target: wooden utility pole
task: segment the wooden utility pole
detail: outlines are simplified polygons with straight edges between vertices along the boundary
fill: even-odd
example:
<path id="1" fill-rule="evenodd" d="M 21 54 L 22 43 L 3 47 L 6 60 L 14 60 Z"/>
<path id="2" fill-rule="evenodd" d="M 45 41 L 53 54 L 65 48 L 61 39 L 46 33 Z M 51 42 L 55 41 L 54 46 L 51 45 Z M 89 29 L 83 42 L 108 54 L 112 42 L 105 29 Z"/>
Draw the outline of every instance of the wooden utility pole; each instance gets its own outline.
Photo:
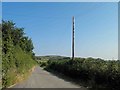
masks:
<path id="1" fill-rule="evenodd" d="M 74 60 L 74 15 L 72 18 L 72 60 Z"/>

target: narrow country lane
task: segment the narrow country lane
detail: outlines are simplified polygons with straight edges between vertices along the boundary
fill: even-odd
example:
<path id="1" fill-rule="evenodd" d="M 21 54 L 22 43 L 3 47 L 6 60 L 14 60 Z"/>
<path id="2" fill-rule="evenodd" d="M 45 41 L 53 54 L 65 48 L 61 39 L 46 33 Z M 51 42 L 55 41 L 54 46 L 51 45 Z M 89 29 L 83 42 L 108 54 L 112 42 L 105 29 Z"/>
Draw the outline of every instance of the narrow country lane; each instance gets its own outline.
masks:
<path id="1" fill-rule="evenodd" d="M 68 82 L 62 79 L 57 77 L 58 76 L 55 76 L 52 74 L 42 69 L 41 67 L 37 66 L 27 80 L 24 81 L 18 84 L 17 84 L 11 88 L 81 88 L 81 90 L 85 90 L 87 89 L 82 89 L 81 87 L 70 82 Z"/>

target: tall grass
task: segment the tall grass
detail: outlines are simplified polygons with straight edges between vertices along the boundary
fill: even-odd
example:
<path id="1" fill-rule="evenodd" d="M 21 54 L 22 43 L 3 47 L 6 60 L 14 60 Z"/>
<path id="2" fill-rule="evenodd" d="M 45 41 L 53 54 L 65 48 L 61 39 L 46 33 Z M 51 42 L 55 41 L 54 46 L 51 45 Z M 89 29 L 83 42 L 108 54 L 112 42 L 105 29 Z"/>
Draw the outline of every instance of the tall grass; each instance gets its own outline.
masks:
<path id="1" fill-rule="evenodd" d="M 3 74 L 2 81 L 3 87 L 7 87 L 14 84 L 18 81 L 20 81 L 17 79 L 23 79 L 26 73 L 27 74 L 29 71 L 36 63 L 32 58 L 32 56 L 27 53 L 24 52 L 19 46 L 15 46 L 13 50 L 13 52 L 9 57 L 7 54 L 3 56 Z"/>

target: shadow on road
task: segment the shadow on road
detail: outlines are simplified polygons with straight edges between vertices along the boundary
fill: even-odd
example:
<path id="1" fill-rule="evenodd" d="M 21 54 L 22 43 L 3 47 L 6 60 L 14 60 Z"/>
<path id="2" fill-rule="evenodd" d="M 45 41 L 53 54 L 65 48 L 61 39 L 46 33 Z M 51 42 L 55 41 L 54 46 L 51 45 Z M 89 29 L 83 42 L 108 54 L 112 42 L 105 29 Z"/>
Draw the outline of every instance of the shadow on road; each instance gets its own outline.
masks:
<path id="1" fill-rule="evenodd" d="M 58 72 L 48 69 L 44 68 L 44 70 L 45 70 L 51 74 L 58 77 L 58 78 L 62 79 L 67 82 L 71 82 L 73 84 L 77 85 L 81 87 L 80 90 L 114 90 L 116 89 L 108 88 L 94 88 L 88 87 L 88 85 L 86 83 L 79 80 L 73 79 L 62 74 Z"/>
<path id="2" fill-rule="evenodd" d="M 56 76 L 61 79 L 67 82 L 69 82 L 75 85 L 80 86 L 80 90 L 90 90 L 86 87 L 88 86 L 82 85 L 84 84 L 79 82 L 81 81 L 76 81 L 76 80 L 66 76 L 62 74 L 49 69 L 44 68 L 44 70 L 45 70 L 54 76 Z"/>

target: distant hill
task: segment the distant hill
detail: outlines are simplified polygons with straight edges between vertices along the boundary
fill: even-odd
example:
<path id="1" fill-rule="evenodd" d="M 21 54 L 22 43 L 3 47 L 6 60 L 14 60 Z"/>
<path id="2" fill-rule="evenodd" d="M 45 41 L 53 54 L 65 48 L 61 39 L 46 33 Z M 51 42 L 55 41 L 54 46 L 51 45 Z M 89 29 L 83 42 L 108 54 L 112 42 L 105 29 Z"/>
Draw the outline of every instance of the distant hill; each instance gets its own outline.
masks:
<path id="1" fill-rule="evenodd" d="M 53 55 L 49 55 L 45 56 L 35 56 L 36 58 L 36 60 L 59 60 L 66 59 L 70 59 L 70 57 L 63 56 Z"/>

